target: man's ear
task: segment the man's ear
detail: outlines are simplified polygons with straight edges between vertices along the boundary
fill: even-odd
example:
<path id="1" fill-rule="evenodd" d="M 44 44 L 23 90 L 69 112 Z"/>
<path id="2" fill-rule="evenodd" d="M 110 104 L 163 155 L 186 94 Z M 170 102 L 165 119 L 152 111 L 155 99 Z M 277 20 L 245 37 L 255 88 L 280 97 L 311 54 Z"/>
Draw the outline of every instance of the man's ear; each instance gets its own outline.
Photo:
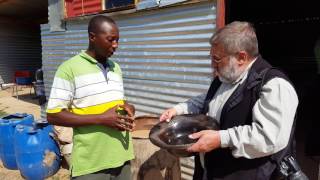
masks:
<path id="1" fill-rule="evenodd" d="M 94 42 L 95 40 L 95 33 L 91 32 L 89 32 L 89 40 L 90 42 Z"/>
<path id="2" fill-rule="evenodd" d="M 240 64 L 241 65 L 245 63 L 248 59 L 248 55 L 247 52 L 243 51 L 239 51 L 238 54 L 238 60 Z"/>

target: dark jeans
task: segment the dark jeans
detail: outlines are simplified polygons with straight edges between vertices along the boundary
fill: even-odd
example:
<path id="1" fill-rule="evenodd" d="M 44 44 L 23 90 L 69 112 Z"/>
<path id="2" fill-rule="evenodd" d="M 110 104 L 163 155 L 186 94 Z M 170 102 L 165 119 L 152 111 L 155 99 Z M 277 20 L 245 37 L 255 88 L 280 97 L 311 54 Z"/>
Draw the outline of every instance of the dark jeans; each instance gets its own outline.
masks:
<path id="1" fill-rule="evenodd" d="M 131 174 L 131 170 L 130 161 L 128 161 L 123 164 L 125 165 L 115 168 L 107 169 L 103 170 L 90 174 L 74 177 L 72 177 L 72 180 L 130 180 L 132 179 Z"/>

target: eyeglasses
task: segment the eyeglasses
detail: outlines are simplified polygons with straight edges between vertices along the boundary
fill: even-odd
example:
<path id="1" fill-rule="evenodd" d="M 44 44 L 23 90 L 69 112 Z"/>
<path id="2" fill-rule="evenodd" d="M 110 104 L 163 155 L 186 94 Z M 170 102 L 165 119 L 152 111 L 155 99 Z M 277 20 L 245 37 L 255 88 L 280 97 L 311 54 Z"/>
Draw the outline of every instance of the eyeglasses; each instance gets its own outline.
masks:
<path id="1" fill-rule="evenodd" d="M 219 57 L 215 55 L 210 55 L 210 57 L 215 63 L 219 63 L 226 57 L 230 56 L 231 55 L 227 55 L 220 57 Z"/>

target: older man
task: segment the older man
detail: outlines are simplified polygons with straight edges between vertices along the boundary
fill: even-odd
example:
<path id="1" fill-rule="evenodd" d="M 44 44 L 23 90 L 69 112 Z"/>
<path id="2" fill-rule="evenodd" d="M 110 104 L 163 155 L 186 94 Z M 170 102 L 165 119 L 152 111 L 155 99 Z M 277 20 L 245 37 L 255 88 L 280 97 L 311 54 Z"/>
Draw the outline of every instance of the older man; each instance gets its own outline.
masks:
<path id="1" fill-rule="evenodd" d="M 248 22 L 234 22 L 229 24 L 215 33 L 210 40 L 211 46 L 211 51 L 212 67 L 216 76 L 207 93 L 198 96 L 167 110 L 161 115 L 160 120 L 169 120 L 176 115 L 192 113 L 193 114 L 204 113 L 216 119 L 220 126 L 220 131 L 206 130 L 190 135 L 190 138 L 198 139 L 196 143 L 187 150 L 193 152 L 200 152 L 199 156 L 196 156 L 196 163 L 194 176 L 194 180 L 233 179 L 237 180 L 241 179 L 250 180 L 255 179 L 264 180 L 271 179 L 274 174 L 277 164 L 286 155 L 291 154 L 293 141 L 291 137 L 293 130 L 295 116 L 298 103 L 297 95 L 293 86 L 286 75 L 274 68 L 259 55 L 257 38 L 253 28 Z"/>

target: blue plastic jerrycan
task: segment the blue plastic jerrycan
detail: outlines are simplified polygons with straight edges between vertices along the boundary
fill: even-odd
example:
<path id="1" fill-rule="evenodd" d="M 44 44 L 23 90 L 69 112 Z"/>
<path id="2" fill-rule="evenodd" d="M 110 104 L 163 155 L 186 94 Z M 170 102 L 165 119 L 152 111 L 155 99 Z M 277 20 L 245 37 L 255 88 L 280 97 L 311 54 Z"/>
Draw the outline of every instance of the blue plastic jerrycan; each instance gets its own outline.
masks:
<path id="1" fill-rule="evenodd" d="M 42 180 L 48 177 L 54 175 L 58 171 L 60 167 L 61 159 L 59 147 L 53 137 L 52 131 L 53 131 L 52 125 L 43 126 L 45 125 L 34 125 L 33 126 L 27 125 L 17 125 L 14 136 L 14 143 L 16 159 L 18 167 L 22 176 L 28 180 Z"/>
<path id="2" fill-rule="evenodd" d="M 33 115 L 24 113 L 15 113 L 17 114 L 12 114 L 1 118 L 0 121 L 0 157 L 2 161 L 4 166 L 9 169 L 15 170 L 18 169 L 17 166 L 15 155 L 13 139 L 15 127 L 19 124 L 32 125 L 34 119 Z"/>

